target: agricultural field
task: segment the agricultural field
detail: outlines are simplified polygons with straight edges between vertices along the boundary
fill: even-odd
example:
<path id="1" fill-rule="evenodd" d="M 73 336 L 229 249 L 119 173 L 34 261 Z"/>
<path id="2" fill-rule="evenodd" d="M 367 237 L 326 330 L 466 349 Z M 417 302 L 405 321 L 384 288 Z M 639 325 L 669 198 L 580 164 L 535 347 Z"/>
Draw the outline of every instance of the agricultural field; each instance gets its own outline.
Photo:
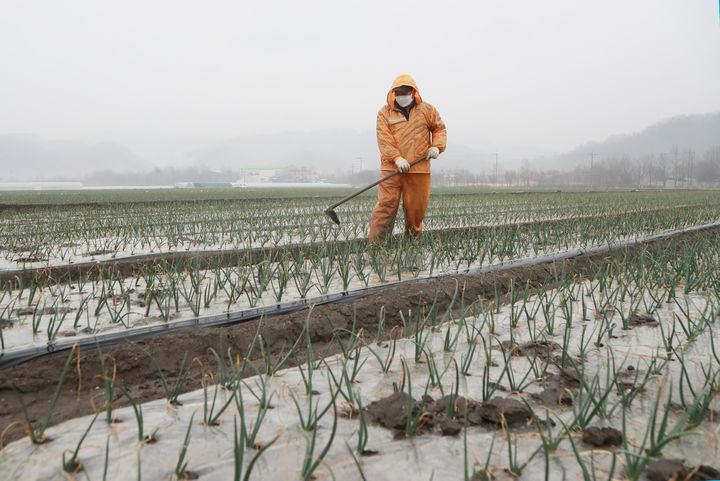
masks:
<path id="1" fill-rule="evenodd" d="M 401 211 L 394 236 L 381 246 L 369 246 L 366 237 L 375 197 L 368 193 L 337 209 L 341 224 L 335 226 L 322 210 L 344 195 L 343 191 L 207 191 L 0 193 L 0 462 L 4 479 L 605 479 L 719 479 L 720 345 L 716 332 L 720 306 L 720 191 L 622 192 L 508 192 L 433 190 L 423 235 L 417 240 L 403 237 Z"/>

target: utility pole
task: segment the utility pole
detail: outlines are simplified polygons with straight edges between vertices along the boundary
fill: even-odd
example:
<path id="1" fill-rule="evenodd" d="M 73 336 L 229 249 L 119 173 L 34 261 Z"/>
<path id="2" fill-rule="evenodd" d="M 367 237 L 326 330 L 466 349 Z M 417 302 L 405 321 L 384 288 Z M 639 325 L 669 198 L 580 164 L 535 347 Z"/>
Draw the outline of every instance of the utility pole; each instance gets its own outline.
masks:
<path id="1" fill-rule="evenodd" d="M 494 153 L 495 159 L 495 169 L 494 182 L 497 186 L 498 182 L 498 153 L 496 152 Z"/>
<path id="2" fill-rule="evenodd" d="M 666 165 L 665 158 L 665 152 L 661 152 L 660 155 L 660 161 L 659 159 L 661 172 L 662 173 L 663 189 L 666 187 L 667 175 Z"/>
<path id="3" fill-rule="evenodd" d="M 591 188 L 594 184 L 594 178 L 593 174 L 594 170 L 594 158 L 599 155 L 599 154 L 592 152 L 589 154 L 590 158 L 590 183 L 589 181 Z"/>
<path id="4" fill-rule="evenodd" d="M 359 162 L 359 166 L 358 175 L 361 179 L 363 167 L 363 160 L 362 156 L 357 156 L 351 163 L 351 185 L 356 185 L 355 172 L 355 168 L 356 162 Z"/>
<path id="5" fill-rule="evenodd" d="M 693 174 L 693 161 L 694 151 L 690 148 L 686 153 L 688 156 L 688 163 L 686 171 L 686 183 L 688 184 L 688 188 L 689 188 L 689 184 L 692 184 Z"/>
<path id="6" fill-rule="evenodd" d="M 695 178 L 694 173 L 694 154 L 695 154 L 694 150 L 691 149 L 690 152 L 690 178 L 693 179 Z"/>

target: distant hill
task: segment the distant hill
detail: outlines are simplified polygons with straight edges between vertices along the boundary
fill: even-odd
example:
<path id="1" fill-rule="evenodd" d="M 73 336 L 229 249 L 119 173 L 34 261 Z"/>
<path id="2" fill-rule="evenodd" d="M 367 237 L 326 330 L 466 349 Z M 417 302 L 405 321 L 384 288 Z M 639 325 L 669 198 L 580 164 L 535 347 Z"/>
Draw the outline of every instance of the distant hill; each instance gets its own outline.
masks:
<path id="1" fill-rule="evenodd" d="M 92 171 L 111 169 L 117 171 L 127 171 L 148 170 L 148 162 L 122 145 L 110 142 L 94 143 L 64 140 L 54 140 L 31 134 L 0 134 L 0 179 L 7 181 L 24 180 L 40 180 L 60 177 L 78 179 Z"/>
<path id="2" fill-rule="evenodd" d="M 206 147 L 189 152 L 186 162 L 218 169 L 223 168 L 237 169 L 241 167 L 264 165 L 290 165 L 301 166 L 325 172 L 360 170 L 360 162 L 364 171 L 379 168 L 379 154 L 374 131 L 359 132 L 339 129 L 312 132 L 286 132 L 268 135 L 235 137 Z M 464 168 L 474 171 L 488 168 L 490 156 L 479 150 L 455 143 L 451 140 L 448 151 L 436 161 L 437 168 L 457 169 Z"/>
<path id="3" fill-rule="evenodd" d="M 268 135 L 240 136 L 209 144 L 187 152 L 173 167 L 237 171 L 243 167 L 292 165 L 312 169 L 325 174 L 349 173 L 353 171 L 379 169 L 379 154 L 374 131 L 359 132 L 338 129 L 312 132 L 285 132 Z M 119 143 L 109 142 L 96 143 L 77 141 L 48 139 L 34 134 L 0 134 L 0 181 L 18 181 L 63 179 L 80 180 L 95 172 L 147 172 L 156 167 L 152 161 L 141 157 Z M 476 172 L 489 168 L 491 156 L 483 151 L 451 142 L 449 148 L 435 163 L 435 169 L 444 170 L 466 169 Z"/>
<path id="4" fill-rule="evenodd" d="M 720 112 L 705 114 L 678 116 L 654 124 L 638 133 L 612 136 L 603 141 L 594 141 L 586 143 L 556 158 L 555 167 L 562 169 L 570 169 L 580 164 L 588 164 L 590 152 L 598 153 L 600 158 L 628 155 L 634 157 L 650 154 L 670 153 L 676 148 L 680 151 L 691 149 L 700 154 L 712 147 L 720 145 Z"/>

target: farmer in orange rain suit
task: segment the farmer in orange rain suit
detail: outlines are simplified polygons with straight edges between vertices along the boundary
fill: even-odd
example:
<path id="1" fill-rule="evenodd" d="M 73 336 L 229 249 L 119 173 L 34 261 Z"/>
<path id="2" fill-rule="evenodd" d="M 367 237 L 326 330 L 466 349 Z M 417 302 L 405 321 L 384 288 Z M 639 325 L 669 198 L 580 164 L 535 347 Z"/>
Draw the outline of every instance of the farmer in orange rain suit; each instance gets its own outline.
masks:
<path id="1" fill-rule="evenodd" d="M 395 79 L 387 96 L 387 103 L 379 110 L 377 118 L 377 140 L 381 156 L 381 175 L 386 175 L 396 170 L 402 172 L 379 185 L 378 201 L 374 209 L 370 227 L 369 240 L 371 244 L 376 244 L 392 233 L 401 195 L 403 199 L 403 208 L 405 216 L 405 234 L 419 236 L 422 230 L 423 220 L 429 201 L 431 180 L 430 175 L 430 160 L 436 158 L 446 148 L 446 128 L 436 108 L 423 101 L 412 77 L 408 75 L 400 75 Z M 409 162 L 422 158 L 424 159 L 410 167 Z"/>

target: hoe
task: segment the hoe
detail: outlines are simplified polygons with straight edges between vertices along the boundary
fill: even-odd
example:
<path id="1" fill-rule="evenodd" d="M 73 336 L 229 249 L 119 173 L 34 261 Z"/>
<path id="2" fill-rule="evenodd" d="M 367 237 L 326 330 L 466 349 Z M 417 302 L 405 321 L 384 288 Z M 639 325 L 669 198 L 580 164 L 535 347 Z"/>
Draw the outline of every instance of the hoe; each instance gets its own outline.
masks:
<path id="1" fill-rule="evenodd" d="M 337 214 L 334 209 L 362 193 L 383 182 L 400 173 L 399 171 L 396 171 L 383 177 L 371 184 L 346 197 L 334 204 L 330 206 L 324 211 L 332 220 L 332 221 L 338 225 L 340 225 L 340 221 Z M 412 166 L 426 158 L 425 156 L 424 156 L 410 163 L 409 165 Z"/>

